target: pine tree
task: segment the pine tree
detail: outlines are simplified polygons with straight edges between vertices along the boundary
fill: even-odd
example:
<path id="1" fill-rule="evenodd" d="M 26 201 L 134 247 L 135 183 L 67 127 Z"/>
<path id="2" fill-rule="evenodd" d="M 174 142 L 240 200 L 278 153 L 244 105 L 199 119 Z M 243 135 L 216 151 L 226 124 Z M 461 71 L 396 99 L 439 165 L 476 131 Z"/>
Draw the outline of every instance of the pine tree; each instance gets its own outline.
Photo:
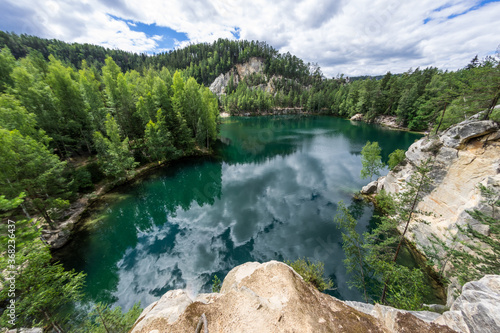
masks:
<path id="1" fill-rule="evenodd" d="M 373 274 L 372 268 L 370 266 L 366 261 L 368 253 L 361 235 L 356 230 L 357 221 L 352 216 L 343 202 L 342 201 L 338 203 L 337 213 L 334 219 L 339 229 L 342 229 L 342 248 L 346 256 L 344 262 L 347 272 L 350 276 L 348 283 L 349 287 L 354 287 L 363 291 L 365 302 L 369 302 L 368 289 L 369 280 Z"/>
<path id="2" fill-rule="evenodd" d="M 134 158 L 129 149 L 128 138 L 126 138 L 122 141 L 120 137 L 119 127 L 114 118 L 108 113 L 105 124 L 107 137 L 105 137 L 99 132 L 94 132 L 94 141 L 98 153 L 98 157 L 102 170 L 106 175 L 116 179 L 127 175 L 137 164 L 134 160 Z"/>

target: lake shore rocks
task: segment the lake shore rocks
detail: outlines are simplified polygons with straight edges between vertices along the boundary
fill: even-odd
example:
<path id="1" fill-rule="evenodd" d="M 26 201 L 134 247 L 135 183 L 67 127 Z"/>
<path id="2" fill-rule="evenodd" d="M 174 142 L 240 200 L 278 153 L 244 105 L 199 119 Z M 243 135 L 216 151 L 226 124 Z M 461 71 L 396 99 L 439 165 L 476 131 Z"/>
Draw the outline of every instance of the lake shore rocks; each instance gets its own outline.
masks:
<path id="1" fill-rule="evenodd" d="M 305 282 L 292 268 L 281 262 L 272 261 L 264 263 L 251 262 L 238 266 L 230 271 L 224 280 L 220 293 L 202 294 L 192 298 L 185 290 L 173 290 L 168 292 L 159 300 L 148 306 L 137 320 L 131 332 L 136 333 L 169 332 L 187 332 L 195 330 L 203 314 L 205 315 L 209 332 L 452 332 L 489 332 L 500 327 L 500 313 L 497 309 L 500 297 L 500 276 L 487 276 L 477 282 L 466 284 L 463 295 L 453 304 L 452 309 L 442 315 L 427 311 L 405 311 L 386 306 L 368 304 L 357 302 L 342 301 L 320 292 Z"/>

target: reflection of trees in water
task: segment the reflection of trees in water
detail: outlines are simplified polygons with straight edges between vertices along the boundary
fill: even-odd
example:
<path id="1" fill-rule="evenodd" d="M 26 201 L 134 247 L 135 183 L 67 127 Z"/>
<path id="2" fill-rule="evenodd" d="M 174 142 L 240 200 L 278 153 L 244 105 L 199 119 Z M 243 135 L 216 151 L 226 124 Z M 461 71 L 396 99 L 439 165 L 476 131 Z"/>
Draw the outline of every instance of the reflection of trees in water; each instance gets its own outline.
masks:
<path id="1" fill-rule="evenodd" d="M 350 144 L 352 154 L 359 155 L 362 147 L 369 141 L 379 141 L 382 151 L 382 160 L 387 160 L 389 154 L 396 149 L 405 149 L 409 143 L 419 138 L 418 134 L 393 130 L 360 122 L 352 122 L 339 118 L 320 116 L 297 116 L 254 117 L 248 118 L 240 118 L 224 125 L 217 151 L 227 164 L 248 163 L 261 163 L 276 156 L 288 156 L 294 153 L 304 141 L 311 140 L 315 137 L 318 131 L 324 130 L 323 135 L 332 135 L 343 136 Z"/>
<path id="2" fill-rule="evenodd" d="M 146 232 L 154 228 L 163 227 L 169 216 L 175 216 L 175 212 L 179 207 L 187 211 L 195 203 L 201 206 L 205 204 L 212 205 L 216 199 L 221 197 L 222 169 L 222 163 L 209 159 L 203 160 L 189 160 L 176 163 L 140 183 L 119 190 L 132 194 L 123 200 L 109 205 L 103 205 L 102 209 L 94 213 L 103 215 L 102 221 L 98 223 L 90 230 L 84 228 L 74 235 L 73 240 L 61 250 L 55 252 L 54 256 L 57 260 L 61 261 L 66 269 L 74 269 L 88 273 L 86 294 L 93 300 L 102 302 L 113 303 L 117 301 L 115 294 L 119 281 L 119 271 L 133 267 L 137 259 L 135 255 L 123 255 L 131 248 L 136 248 L 141 236 L 141 232 Z M 177 234 L 183 232 L 177 225 L 171 224 L 166 230 L 161 237 L 149 244 L 147 250 L 149 254 L 171 252 Z M 177 280 L 183 279 L 177 275 Z M 155 292 L 160 293 L 163 289 Z"/>

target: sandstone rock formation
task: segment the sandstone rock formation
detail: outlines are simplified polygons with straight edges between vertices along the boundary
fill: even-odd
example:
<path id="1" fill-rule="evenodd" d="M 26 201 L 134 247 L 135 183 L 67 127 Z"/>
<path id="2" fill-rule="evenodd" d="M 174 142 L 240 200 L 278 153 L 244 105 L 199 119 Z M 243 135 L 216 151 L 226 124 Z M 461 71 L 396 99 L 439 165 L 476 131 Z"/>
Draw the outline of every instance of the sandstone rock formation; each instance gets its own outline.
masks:
<path id="1" fill-rule="evenodd" d="M 370 122 L 392 128 L 399 129 L 404 129 L 401 125 L 397 120 L 397 116 L 380 115 L 371 120 Z M 356 114 L 349 119 L 352 121 L 365 121 L 363 114 L 359 113 L 357 114 Z"/>
<path id="2" fill-rule="evenodd" d="M 496 275 L 487 275 L 478 281 L 469 282 L 464 285 L 461 295 L 454 302 L 449 311 L 444 313 L 433 322 L 448 326 L 456 331 L 469 333 L 476 332 L 500 332 L 500 276 Z"/>
<path id="3" fill-rule="evenodd" d="M 483 225 L 473 221 L 467 211 L 478 209 L 491 214 L 491 208 L 482 203 L 483 199 L 477 185 L 481 184 L 495 188 L 500 192 L 500 132 L 498 124 L 492 121 L 480 121 L 475 120 L 463 122 L 449 129 L 436 138 L 424 138 L 411 145 L 407 152 L 405 161 L 386 176 L 378 179 L 377 184 L 377 191 L 384 189 L 390 193 L 397 193 L 401 191 L 405 182 L 413 172 L 417 164 L 431 157 L 432 167 L 430 174 L 433 184 L 431 190 L 418 205 L 417 209 L 426 212 L 431 212 L 432 216 L 422 217 L 430 224 L 414 223 L 407 235 L 409 240 L 415 241 L 417 247 L 424 253 L 424 247 L 430 245 L 431 234 L 434 234 L 443 240 L 447 240 L 447 236 L 457 234 L 457 225 L 471 224 L 477 230 L 487 234 L 488 232 Z M 371 190 L 375 184 L 370 184 Z"/>
<path id="4" fill-rule="evenodd" d="M 209 332 L 348 332 L 455 332 L 448 327 L 431 322 L 439 315 L 428 313 L 413 313 L 382 306 L 359 303 L 354 306 L 318 291 L 307 283 L 290 267 L 280 262 L 272 261 L 261 264 L 252 262 L 241 265 L 231 270 L 224 280 L 220 293 L 202 294 L 192 301 L 184 290 L 169 291 L 159 300 L 146 308 L 136 322 L 131 333 L 174 332 L 194 332 L 202 314 L 206 315 Z"/>
<path id="5" fill-rule="evenodd" d="M 209 88 L 212 92 L 218 96 L 224 95 L 226 87 L 229 83 L 231 75 L 233 76 L 233 83 L 236 85 L 248 75 L 256 74 L 260 74 L 264 75 L 264 61 L 260 58 L 252 57 L 246 63 L 242 64 L 238 64 L 232 69 L 228 72 L 224 74 L 220 74 L 214 81 Z M 257 86 L 249 87 L 252 89 L 260 89 L 269 93 L 274 93 L 275 88 L 273 82 L 276 76 L 269 78 L 266 77 L 267 84 L 261 84 Z"/>

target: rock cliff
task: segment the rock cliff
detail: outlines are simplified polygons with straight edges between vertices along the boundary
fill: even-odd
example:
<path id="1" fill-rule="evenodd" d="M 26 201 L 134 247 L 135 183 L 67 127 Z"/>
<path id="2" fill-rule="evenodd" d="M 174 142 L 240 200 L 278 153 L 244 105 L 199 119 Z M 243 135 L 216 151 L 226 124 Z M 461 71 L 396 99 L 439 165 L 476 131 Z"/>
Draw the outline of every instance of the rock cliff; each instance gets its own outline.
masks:
<path id="1" fill-rule="evenodd" d="M 411 145 L 406 154 L 406 159 L 386 176 L 382 177 L 363 188 L 365 194 L 375 193 L 383 189 L 390 193 L 397 193 L 402 190 L 403 185 L 415 169 L 415 165 L 430 158 L 432 163 L 430 175 L 433 182 L 431 190 L 417 206 L 417 210 L 431 212 L 431 216 L 422 217 L 429 223 L 413 223 L 407 238 L 415 243 L 418 249 L 422 251 L 424 247 L 430 245 L 429 239 L 433 234 L 444 240 L 458 231 L 457 226 L 469 224 L 478 231 L 488 233 L 484 226 L 472 220 L 467 211 L 477 209 L 491 214 L 490 207 L 482 203 L 483 199 L 477 186 L 479 183 L 496 188 L 500 193 L 500 132 L 498 124 L 492 121 L 469 120 L 454 126 L 435 138 L 423 138 Z"/>
<path id="2" fill-rule="evenodd" d="M 212 92 L 218 96 L 224 95 L 226 87 L 229 83 L 231 75 L 233 76 L 233 82 L 235 86 L 242 80 L 247 76 L 254 74 L 260 74 L 264 75 L 264 63 L 261 58 L 251 57 L 249 61 L 243 64 L 238 64 L 232 69 L 228 72 L 224 74 L 220 74 L 214 81 L 209 88 Z M 270 93 L 274 93 L 274 89 L 273 79 L 277 77 L 274 76 L 268 79 L 266 75 L 266 84 L 259 84 L 261 85 L 250 87 L 253 89 L 261 89 L 265 91 Z"/>
<path id="3" fill-rule="evenodd" d="M 356 302 L 343 302 L 333 297 L 320 292 L 306 283 L 291 267 L 279 262 L 273 261 L 261 264 L 252 261 L 239 266 L 230 271 L 224 280 L 220 293 L 201 294 L 193 300 L 185 290 L 173 290 L 166 293 L 161 299 L 147 307 L 136 321 L 131 333 L 186 332 L 194 332 L 204 313 L 209 332 L 375 332 L 493 332 L 500 329 L 500 302 L 500 276 L 488 276 L 477 282 L 466 284 L 463 295 L 456 301 L 451 310 L 441 315 L 429 311 L 414 312 L 404 311 L 385 306 L 367 304 Z"/>

